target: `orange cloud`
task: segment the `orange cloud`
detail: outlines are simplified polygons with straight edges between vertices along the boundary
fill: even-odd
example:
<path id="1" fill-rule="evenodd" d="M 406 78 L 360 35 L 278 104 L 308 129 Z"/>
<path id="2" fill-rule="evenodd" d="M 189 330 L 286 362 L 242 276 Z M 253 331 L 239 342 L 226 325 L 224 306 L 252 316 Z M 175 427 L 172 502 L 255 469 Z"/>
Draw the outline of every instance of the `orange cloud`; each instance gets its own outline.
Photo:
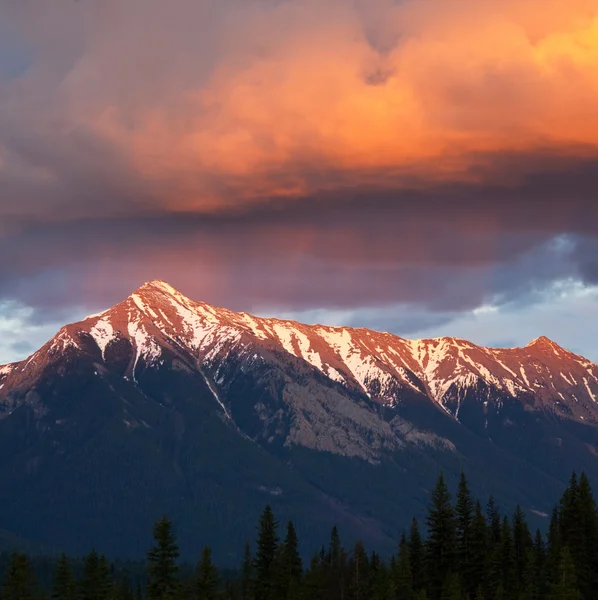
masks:
<path id="1" fill-rule="evenodd" d="M 232 197 L 295 196 L 337 186 L 376 182 L 417 172 L 437 180 L 473 177 L 467 170 L 481 153 L 533 151 L 538 148 L 596 148 L 598 142 L 598 13 L 595 3 L 578 0 L 547 2 L 543 0 L 413 0 L 405 3 L 375 2 L 361 11 L 345 1 L 326 3 L 303 0 L 283 3 L 248 15 L 243 27 L 227 31 L 229 44 L 214 65 L 209 78 L 197 89 L 180 89 L 181 100 L 175 107 L 155 105 L 135 116 L 138 124 L 134 131 L 120 125 L 121 112 L 118 105 L 103 113 L 97 127 L 129 150 L 138 168 L 149 180 L 178 180 L 178 197 L 170 200 L 177 206 L 200 209 L 226 202 L 226 192 L 210 183 L 215 178 L 224 182 Z M 375 39 L 392 40 L 380 50 Z M 322 175 L 311 182 L 304 171 Z"/>
<path id="2" fill-rule="evenodd" d="M 598 10 L 595 0 L 343 0 L 246 1 L 178 0 L 165 9 L 162 2 L 132 0 L 126 4 L 108 0 L 99 8 L 79 7 L 87 17 L 78 24 L 84 42 L 80 55 L 62 77 L 53 100 L 62 120 L 60 133 L 89 128 L 121 151 L 148 184 L 143 201 L 176 210 L 206 210 L 269 197 L 281 199 L 352 186 L 401 186 L 406 181 L 470 181 L 485 177 L 491 168 L 477 169 L 485 154 L 533 152 L 542 148 L 593 155 L 598 145 Z M 28 23 L 28 28 L 50 45 L 40 16 L 37 29 Z M 33 88 L 24 87 L 30 100 Z"/>

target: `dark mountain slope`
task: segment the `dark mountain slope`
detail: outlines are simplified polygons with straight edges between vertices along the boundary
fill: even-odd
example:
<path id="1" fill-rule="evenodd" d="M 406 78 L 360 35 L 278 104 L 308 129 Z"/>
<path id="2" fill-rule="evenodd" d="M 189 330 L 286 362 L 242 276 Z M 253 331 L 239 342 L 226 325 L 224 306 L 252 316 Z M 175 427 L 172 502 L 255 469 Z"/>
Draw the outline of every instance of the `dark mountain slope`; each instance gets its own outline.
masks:
<path id="1" fill-rule="evenodd" d="M 184 554 L 194 556 L 209 542 L 220 561 L 236 559 L 228 554 L 254 535 L 257 516 L 269 501 L 281 519 L 294 518 L 306 545 L 311 548 L 327 536 L 331 523 L 338 523 L 348 539 L 360 537 L 383 552 L 392 548 L 411 514 L 423 514 L 430 487 L 442 468 L 453 483 L 462 468 L 469 474 L 473 490 L 480 495 L 496 494 L 510 509 L 519 502 L 532 516 L 548 512 L 572 470 L 584 470 L 598 480 L 598 378 L 598 367 L 542 338 L 521 349 L 495 350 L 448 338 L 412 341 L 373 331 L 305 325 L 235 313 L 191 301 L 163 282 L 150 282 L 110 310 L 65 328 L 26 361 L 0 368 L 0 527 L 28 539 L 80 554 L 92 544 L 116 557 L 141 556 L 148 544 L 153 520 L 165 512 L 175 519 Z"/>

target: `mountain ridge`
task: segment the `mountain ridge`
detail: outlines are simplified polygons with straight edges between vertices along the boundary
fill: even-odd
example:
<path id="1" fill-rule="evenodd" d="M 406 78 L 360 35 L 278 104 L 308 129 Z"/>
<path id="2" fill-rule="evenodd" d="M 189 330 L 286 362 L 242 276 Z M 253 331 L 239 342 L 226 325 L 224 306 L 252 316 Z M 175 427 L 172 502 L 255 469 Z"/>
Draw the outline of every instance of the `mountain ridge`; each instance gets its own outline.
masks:
<path id="1" fill-rule="evenodd" d="M 598 481 L 598 367 L 542 337 L 519 349 L 494 349 L 447 337 L 411 340 L 362 328 L 333 327 L 257 317 L 190 300 L 164 282 L 149 282 L 110 309 L 66 326 L 29 358 L 0 368 L 0 527 L 27 539 L 50 545 L 58 534 L 70 552 L 86 551 L 89 538 L 113 556 L 135 556 L 144 550 L 143 536 L 155 518 L 166 512 L 183 524 L 182 548 L 191 555 L 199 542 L 213 544 L 216 554 L 226 563 L 229 541 L 242 547 L 266 502 L 273 504 L 281 518 L 295 520 L 308 545 L 322 539 L 331 522 L 382 550 L 394 547 L 407 517 L 424 514 L 430 488 L 440 468 L 453 483 L 464 469 L 477 495 L 495 494 L 509 507 L 521 504 L 533 520 L 548 512 L 572 470 L 585 470 Z"/>
<path id="2" fill-rule="evenodd" d="M 523 347 L 507 348 L 489 348 L 458 338 L 446 336 L 411 340 L 390 333 L 361 328 L 308 325 L 295 321 L 254 316 L 244 312 L 238 313 L 191 300 L 163 281 L 156 280 L 145 283 L 123 301 L 109 309 L 62 328 L 56 336 L 28 359 L 0 367 L 0 378 L 14 371 L 24 370 L 44 352 L 52 353 L 71 344 L 77 345 L 76 339 L 82 332 L 91 335 L 104 357 L 107 347 L 121 337 L 133 339 L 137 353 L 129 374 L 134 379 L 139 359 L 150 362 L 160 357 L 160 343 L 183 344 L 185 349 L 202 355 L 202 359 L 209 362 L 220 350 L 220 345 L 249 344 L 248 337 L 277 345 L 290 354 L 309 363 L 330 379 L 344 385 L 357 385 L 368 397 L 384 404 L 392 401 L 397 392 L 391 383 L 406 386 L 433 399 L 444 409 L 451 403 L 451 391 L 458 406 L 452 413 L 458 417 L 459 389 L 479 381 L 505 389 L 513 397 L 532 392 L 548 403 L 575 401 L 578 418 L 596 421 L 598 413 L 594 408 L 598 398 L 598 366 L 581 356 L 566 350 L 544 336 L 540 336 Z M 547 368 L 561 375 L 556 383 Z M 569 369 L 558 368 L 559 363 Z"/>

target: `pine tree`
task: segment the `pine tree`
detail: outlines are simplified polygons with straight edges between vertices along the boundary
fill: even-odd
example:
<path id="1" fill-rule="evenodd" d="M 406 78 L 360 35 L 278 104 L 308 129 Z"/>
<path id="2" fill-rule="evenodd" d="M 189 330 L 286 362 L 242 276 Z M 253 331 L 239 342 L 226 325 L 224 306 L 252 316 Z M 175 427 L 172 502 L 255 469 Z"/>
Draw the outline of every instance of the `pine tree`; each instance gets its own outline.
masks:
<path id="1" fill-rule="evenodd" d="M 544 541 L 540 530 L 537 530 L 528 564 L 527 574 L 525 578 L 526 582 L 527 599 L 531 600 L 543 600 L 546 595 L 546 553 Z"/>
<path id="2" fill-rule="evenodd" d="M 390 569 L 384 562 L 379 561 L 372 573 L 372 587 L 371 600 L 394 600 L 394 588 L 391 579 Z M 375 562 L 373 556 L 371 562 Z"/>
<path id="3" fill-rule="evenodd" d="M 51 593 L 52 600 L 75 600 L 76 591 L 74 575 L 67 557 L 63 552 L 59 558 L 54 575 Z"/>
<path id="4" fill-rule="evenodd" d="M 212 553 L 211 548 L 205 547 L 202 552 L 202 556 L 196 567 L 195 582 L 195 600 L 215 600 L 218 595 L 219 576 L 218 571 L 212 560 Z"/>
<path id="5" fill-rule="evenodd" d="M 278 525 L 271 507 L 267 505 L 260 518 L 255 565 L 256 578 L 255 583 L 255 596 L 256 600 L 271 600 L 274 591 L 273 570 L 275 560 L 277 555 L 278 543 L 277 529 Z"/>
<path id="6" fill-rule="evenodd" d="M 339 568 L 341 559 L 342 549 L 339 533 L 337 527 L 333 526 L 331 533 L 329 545 L 328 556 L 328 560 L 330 564 Z"/>
<path id="7" fill-rule="evenodd" d="M 353 554 L 349 563 L 349 598 L 352 600 L 368 600 L 371 594 L 371 584 L 369 559 L 362 542 L 359 539 L 354 546 Z"/>
<path id="8" fill-rule="evenodd" d="M 448 574 L 444 584 L 441 596 L 442 600 L 462 600 L 461 591 L 461 586 L 459 577 L 457 573 L 453 572 Z"/>
<path id="9" fill-rule="evenodd" d="M 327 582 L 324 575 L 323 567 L 324 567 L 318 555 L 314 555 L 310 561 L 310 565 L 305 574 L 303 582 L 303 588 L 304 598 L 307 600 L 328 600 L 335 596 L 329 596 L 325 594 Z"/>
<path id="10" fill-rule="evenodd" d="M 480 591 L 485 584 L 487 578 L 488 568 L 488 531 L 485 519 L 480 502 L 477 500 L 471 527 L 470 558 L 470 567 L 469 580 L 464 582 L 464 586 L 469 592 L 471 598 L 475 597 L 473 592 Z"/>
<path id="11" fill-rule="evenodd" d="M 516 575 L 515 552 L 511 525 L 507 516 L 504 516 L 501 533 L 500 548 L 501 578 L 501 582 L 505 595 L 509 598 L 515 598 L 516 594 L 515 587 L 516 583 L 515 579 Z"/>
<path id="12" fill-rule="evenodd" d="M 399 600 L 414 600 L 415 594 L 413 584 L 409 546 L 403 534 L 399 547 L 395 586 L 396 592 L 396 598 Z"/>
<path id="13" fill-rule="evenodd" d="M 413 585 L 413 590 L 418 591 L 424 587 L 424 561 L 425 557 L 424 550 L 424 546 L 419 529 L 419 525 L 417 519 L 413 517 L 411 524 L 408 543 L 408 547 Z"/>
<path id="14" fill-rule="evenodd" d="M 558 569 L 561 557 L 562 543 L 560 532 L 559 512 L 557 508 L 555 507 L 552 512 L 548 536 L 548 543 L 546 563 L 546 570 L 548 583 L 555 583 L 558 576 Z"/>
<path id="15" fill-rule="evenodd" d="M 549 600 L 581 600 L 582 597 L 577 586 L 577 583 L 572 555 L 568 547 L 564 546 L 561 552 L 557 580 L 552 585 L 548 596 Z"/>
<path id="16" fill-rule="evenodd" d="M 277 587 L 277 597 L 283 599 L 288 597 L 290 588 L 298 586 L 303 572 L 303 566 L 299 552 L 299 544 L 297 538 L 297 533 L 291 520 L 287 525 L 287 533 L 285 538 L 279 549 L 278 553 L 275 578 Z"/>
<path id="17" fill-rule="evenodd" d="M 240 584 L 241 600 L 252 600 L 254 596 L 254 563 L 250 543 L 246 541 L 244 551 L 244 556 L 241 571 L 241 580 Z"/>
<path id="18" fill-rule="evenodd" d="M 115 596 L 116 600 L 135 600 L 131 587 L 128 580 L 124 577 L 121 577 L 117 584 L 115 588 L 116 592 Z"/>
<path id="19" fill-rule="evenodd" d="M 576 549 L 574 556 L 574 561 L 578 583 L 582 596 L 587 599 L 594 598 L 598 589 L 598 512 L 596 504 L 587 475 L 583 471 L 579 479 L 578 494 L 578 512 L 582 529 L 582 546 Z M 574 547 L 570 546 L 572 551 Z"/>
<path id="20" fill-rule="evenodd" d="M 298 582 L 301 580 L 303 568 L 302 561 L 298 547 L 298 539 L 295 528 L 292 522 L 290 520 L 287 526 L 287 533 L 284 542 L 285 556 L 290 575 L 290 579 Z"/>
<path id="21" fill-rule="evenodd" d="M 25 554 L 15 552 L 11 555 L 9 564 L 4 576 L 1 593 L 2 600 L 35 600 L 36 596 L 36 580 L 28 558 Z"/>
<path id="22" fill-rule="evenodd" d="M 467 594 L 471 594 L 476 587 L 472 587 L 475 574 L 472 567 L 472 534 L 474 503 L 468 487 L 467 481 L 464 473 L 462 471 L 459 483 L 455 508 L 456 522 L 457 562 L 458 567 L 461 578 L 465 583 L 464 587 Z"/>
<path id="23" fill-rule="evenodd" d="M 426 543 L 426 558 L 429 594 L 431 600 L 440 600 L 446 577 L 455 570 L 455 548 L 456 544 L 454 511 L 451 502 L 451 498 L 441 472 L 432 495 L 432 503 L 427 515 L 428 537 Z"/>
<path id="24" fill-rule="evenodd" d="M 82 577 L 79 583 L 79 596 L 80 600 L 107 600 L 110 596 L 113 586 L 110 576 L 110 569 L 107 560 L 103 555 L 101 556 L 93 549 L 84 559 L 83 572 Z"/>
<path id="25" fill-rule="evenodd" d="M 179 587 L 178 574 L 179 569 L 176 561 L 179 556 L 179 552 L 171 521 L 165 516 L 155 523 L 153 533 L 155 544 L 147 553 L 148 568 L 147 600 L 171 600 L 177 596 Z"/>
<path id="26" fill-rule="evenodd" d="M 489 537 L 488 541 L 492 550 L 500 541 L 500 538 L 502 526 L 500 513 L 497 507 L 493 496 L 490 496 L 487 506 L 487 515 L 489 531 Z"/>
<path id="27" fill-rule="evenodd" d="M 514 592 L 516 596 L 525 590 L 526 578 L 529 561 L 532 555 L 533 541 L 523 511 L 518 504 L 513 517 L 513 540 L 515 568 L 515 579 Z"/>

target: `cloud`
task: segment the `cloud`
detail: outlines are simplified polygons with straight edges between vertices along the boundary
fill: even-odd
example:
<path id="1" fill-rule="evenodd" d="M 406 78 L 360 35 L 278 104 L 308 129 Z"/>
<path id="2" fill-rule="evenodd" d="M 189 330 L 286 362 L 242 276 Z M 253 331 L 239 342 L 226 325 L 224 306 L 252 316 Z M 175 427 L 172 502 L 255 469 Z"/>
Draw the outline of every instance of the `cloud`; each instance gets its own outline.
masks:
<path id="1" fill-rule="evenodd" d="M 404 305 L 411 311 L 401 330 L 420 321 L 438 324 L 486 303 L 541 302 L 556 280 L 597 281 L 598 193 L 598 12 L 594 0 L 402 0 L 173 0 L 91 0 L 19 1 L 0 4 L 1 61 L 0 81 L 0 256 L 0 298 L 36 309 L 26 318 L 55 323 L 71 308 L 104 306 L 121 298 L 146 279 L 165 278 L 190 295 L 233 308 L 288 311 L 337 310 Z"/>

